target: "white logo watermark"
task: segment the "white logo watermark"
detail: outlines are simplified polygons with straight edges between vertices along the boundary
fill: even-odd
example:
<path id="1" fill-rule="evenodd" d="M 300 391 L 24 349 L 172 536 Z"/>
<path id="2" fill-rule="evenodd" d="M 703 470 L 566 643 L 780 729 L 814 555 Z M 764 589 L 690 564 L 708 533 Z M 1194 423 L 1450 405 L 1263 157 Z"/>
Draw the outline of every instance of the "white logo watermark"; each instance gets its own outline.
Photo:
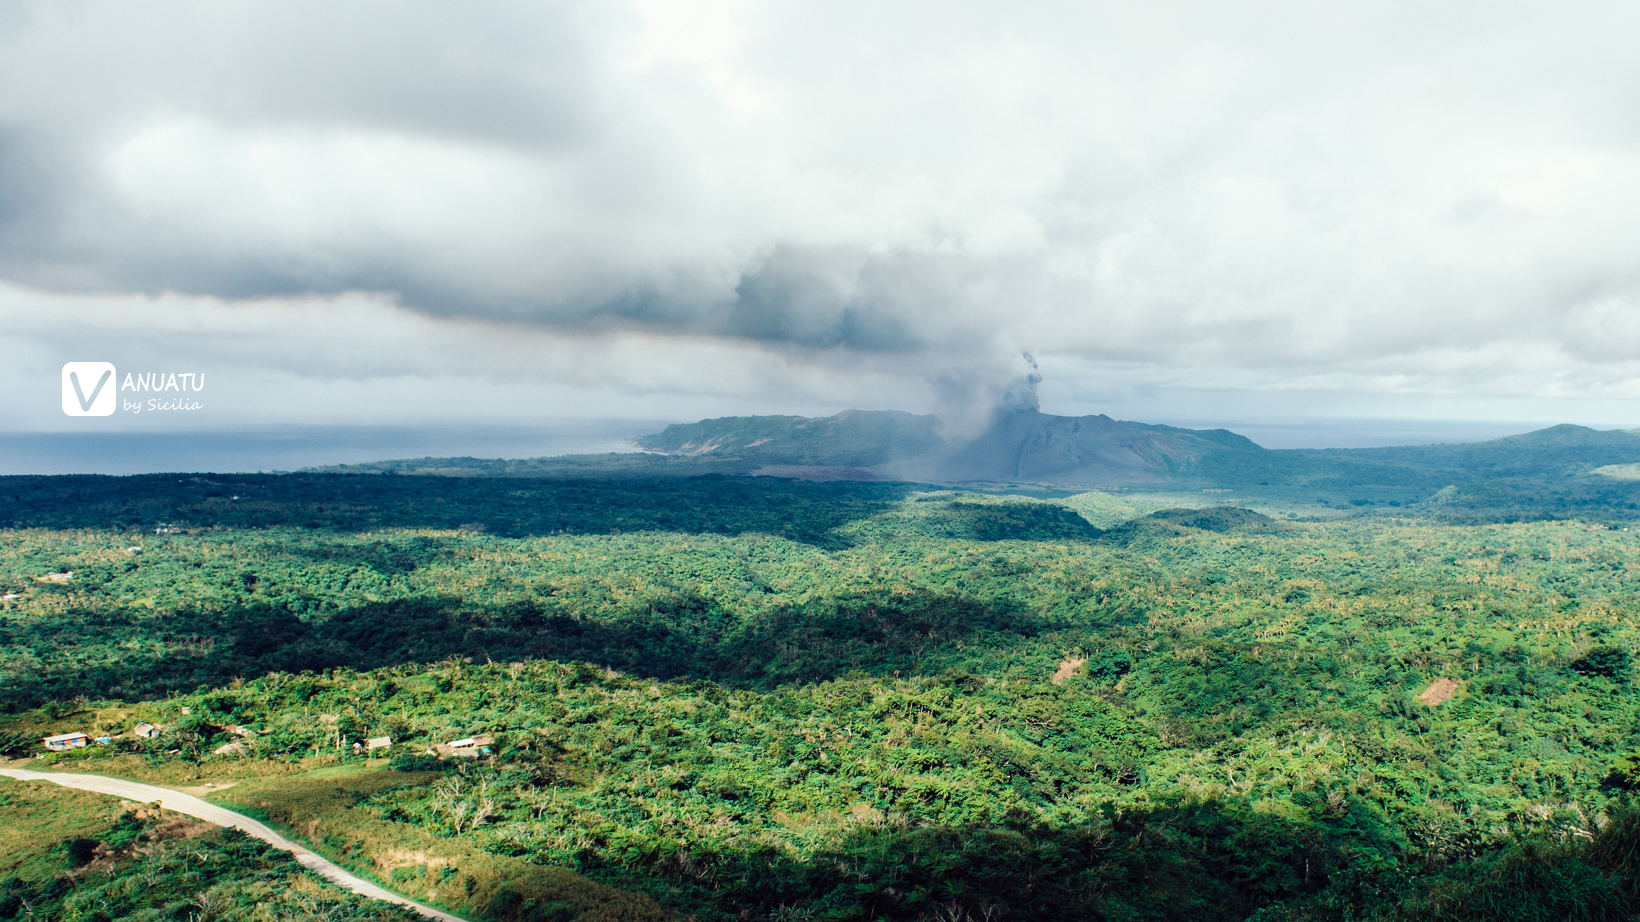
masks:
<path id="1" fill-rule="evenodd" d="M 101 362 L 69 362 L 62 367 L 62 406 L 65 414 L 73 416 L 109 416 L 118 410 L 135 414 L 144 412 L 201 410 L 203 406 L 194 395 L 203 390 L 205 375 L 199 372 L 127 372 L 121 381 L 113 364 Z"/>
<path id="2" fill-rule="evenodd" d="M 115 412 L 117 400 L 114 378 L 116 372 L 113 364 L 102 362 L 69 362 L 62 367 L 62 408 L 65 414 L 72 416 L 108 416 Z"/>

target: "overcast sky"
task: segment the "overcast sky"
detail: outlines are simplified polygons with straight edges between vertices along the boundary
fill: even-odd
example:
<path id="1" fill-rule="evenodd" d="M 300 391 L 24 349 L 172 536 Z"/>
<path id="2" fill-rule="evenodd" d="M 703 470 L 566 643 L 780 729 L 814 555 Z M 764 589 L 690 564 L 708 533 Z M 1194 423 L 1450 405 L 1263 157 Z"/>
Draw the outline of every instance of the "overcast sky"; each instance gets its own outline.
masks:
<path id="1" fill-rule="evenodd" d="M 12 2 L 0 5 L 0 385 L 0 429 L 87 429 L 58 408 L 63 361 L 112 361 L 121 371 L 205 371 L 205 409 L 189 418 L 97 420 L 107 426 L 474 421 L 598 415 L 685 419 L 744 412 L 828 413 L 851 406 L 977 415 L 1039 361 L 1044 410 L 1158 420 L 1361 415 L 1640 423 L 1640 56 L 1640 7 L 1623 3 L 1107 3 L 659 2 L 612 3 Z"/>

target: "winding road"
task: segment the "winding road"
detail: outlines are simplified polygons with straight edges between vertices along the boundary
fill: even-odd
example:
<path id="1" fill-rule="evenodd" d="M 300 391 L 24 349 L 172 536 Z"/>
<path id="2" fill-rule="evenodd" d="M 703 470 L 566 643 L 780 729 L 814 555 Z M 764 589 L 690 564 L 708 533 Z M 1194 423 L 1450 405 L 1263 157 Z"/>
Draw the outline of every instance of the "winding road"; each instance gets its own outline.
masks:
<path id="1" fill-rule="evenodd" d="M 407 899 L 349 873 L 331 862 L 284 837 L 259 821 L 190 795 L 162 787 L 97 775 L 47 772 L 0 768 L 0 776 L 26 781 L 43 781 L 147 804 L 158 803 L 162 808 L 221 826 L 238 829 L 277 848 L 291 852 L 300 864 L 342 887 L 365 896 L 405 906 L 426 917 L 451 922 L 467 922 L 462 918 Z"/>

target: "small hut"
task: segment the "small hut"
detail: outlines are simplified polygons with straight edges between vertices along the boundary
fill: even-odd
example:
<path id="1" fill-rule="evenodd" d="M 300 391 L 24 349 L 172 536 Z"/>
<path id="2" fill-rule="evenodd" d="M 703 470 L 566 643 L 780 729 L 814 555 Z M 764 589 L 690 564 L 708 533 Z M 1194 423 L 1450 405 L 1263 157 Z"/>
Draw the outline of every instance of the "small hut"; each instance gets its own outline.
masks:
<path id="1" fill-rule="evenodd" d="M 66 751 L 87 746 L 90 741 L 90 737 L 82 731 L 46 737 L 42 741 L 46 748 L 53 751 Z"/>
<path id="2" fill-rule="evenodd" d="M 486 734 L 480 734 L 475 736 L 452 741 L 436 748 L 442 753 L 460 757 L 477 757 L 491 753 L 490 745 L 494 742 L 493 737 Z"/>

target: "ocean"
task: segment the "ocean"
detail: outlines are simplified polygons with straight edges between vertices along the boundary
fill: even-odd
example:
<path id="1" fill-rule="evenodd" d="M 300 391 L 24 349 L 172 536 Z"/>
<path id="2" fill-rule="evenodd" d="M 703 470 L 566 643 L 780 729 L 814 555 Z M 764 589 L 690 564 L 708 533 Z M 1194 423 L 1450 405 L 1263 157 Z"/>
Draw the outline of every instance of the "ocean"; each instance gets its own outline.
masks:
<path id="1" fill-rule="evenodd" d="M 253 430 L 152 433 L 0 433 L 0 474 L 109 474 L 294 471 L 305 467 L 421 457 L 529 458 L 555 455 L 635 451 L 622 440 L 654 432 L 668 424 L 663 421 L 621 420 L 569 420 L 527 426 L 448 427 L 288 426 Z"/>
<path id="2" fill-rule="evenodd" d="M 294 471 L 305 467 L 423 457 L 527 458 L 557 455 L 634 451 L 624 440 L 661 430 L 668 421 L 599 419 L 546 421 L 535 425 L 437 426 L 288 426 L 249 430 L 154 433 L 0 433 L 0 474 L 108 474 Z M 1549 423 L 1380 419 L 1311 419 L 1247 422 L 1195 419 L 1146 420 L 1189 428 L 1224 428 L 1246 436 L 1266 448 L 1345 448 L 1478 441 L 1545 427 Z"/>

